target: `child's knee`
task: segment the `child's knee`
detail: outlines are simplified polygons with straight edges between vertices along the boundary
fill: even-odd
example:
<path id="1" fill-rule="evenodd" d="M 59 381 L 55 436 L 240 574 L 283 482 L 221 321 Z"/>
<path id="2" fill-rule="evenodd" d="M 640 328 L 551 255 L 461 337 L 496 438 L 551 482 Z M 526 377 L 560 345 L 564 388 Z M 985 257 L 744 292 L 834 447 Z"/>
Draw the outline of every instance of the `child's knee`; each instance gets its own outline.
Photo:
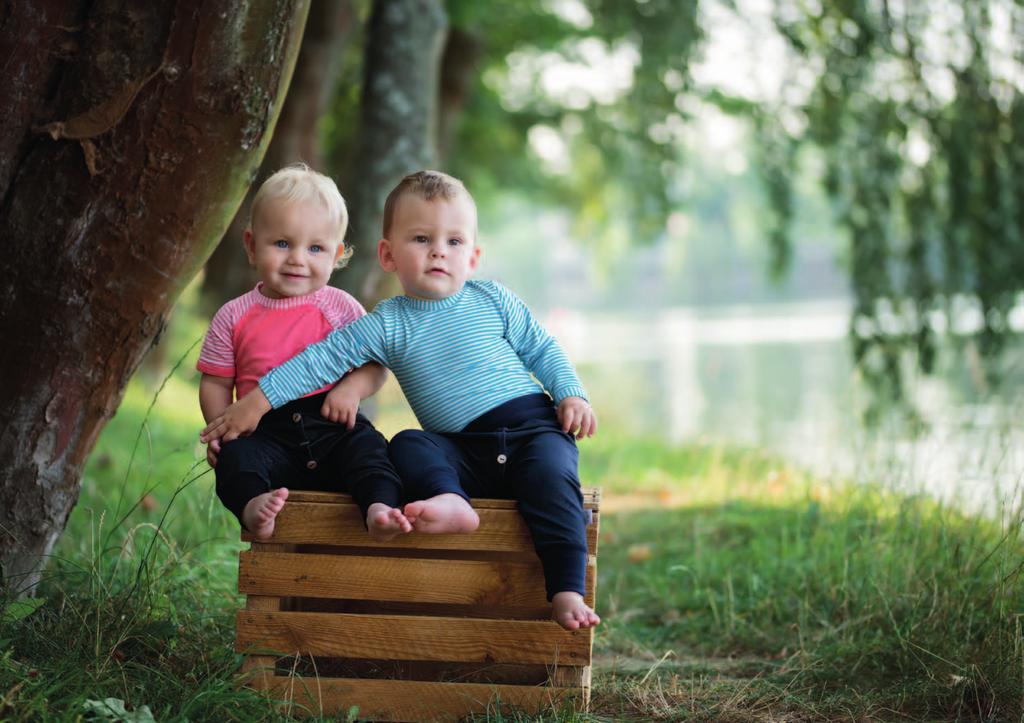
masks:
<path id="1" fill-rule="evenodd" d="M 230 476 L 240 471 L 243 467 L 247 458 L 251 456 L 245 453 L 249 446 L 244 438 L 240 438 L 223 444 L 217 458 L 217 464 L 215 468 L 217 479 Z"/>
<path id="2" fill-rule="evenodd" d="M 400 448 L 410 445 L 418 445 L 423 444 L 426 440 L 426 435 L 422 430 L 408 429 L 399 432 L 391 439 L 390 444 L 393 448 L 396 446 Z"/>
<path id="3" fill-rule="evenodd" d="M 403 430 L 395 435 L 388 444 L 388 453 L 393 463 L 398 464 L 402 462 L 418 462 L 425 455 L 437 455 L 437 445 L 422 430 Z"/>
<path id="4" fill-rule="evenodd" d="M 518 475 L 520 485 L 550 490 L 554 487 L 581 496 L 578 472 L 578 458 L 575 453 L 575 448 L 568 449 L 548 446 L 550 447 L 541 450 L 535 449 L 518 461 Z"/>

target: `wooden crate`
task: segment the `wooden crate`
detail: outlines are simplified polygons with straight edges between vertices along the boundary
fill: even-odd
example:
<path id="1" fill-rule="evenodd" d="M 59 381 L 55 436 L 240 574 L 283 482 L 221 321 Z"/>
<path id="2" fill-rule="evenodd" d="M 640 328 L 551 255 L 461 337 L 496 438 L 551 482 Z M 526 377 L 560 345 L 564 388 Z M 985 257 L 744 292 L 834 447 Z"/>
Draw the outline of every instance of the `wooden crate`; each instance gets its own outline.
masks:
<path id="1" fill-rule="evenodd" d="M 593 629 L 567 632 L 551 620 L 541 566 L 514 501 L 482 499 L 472 501 L 482 523 L 471 535 L 404 535 L 384 544 L 372 541 L 365 531 L 358 508 L 347 495 L 294 490 L 278 518 L 273 538 L 259 543 L 244 533 L 252 548 L 239 554 L 239 590 L 247 596 L 246 608 L 238 613 L 236 649 L 248 655 L 245 664 L 250 684 L 315 713 L 342 712 L 358 705 L 360 719 L 399 721 L 453 720 L 508 704 L 531 712 L 568 705 L 582 711 L 588 706 Z M 600 490 L 586 489 L 583 498 L 592 520 L 586 529 L 589 551 L 585 596 L 588 604 L 594 606 Z"/>

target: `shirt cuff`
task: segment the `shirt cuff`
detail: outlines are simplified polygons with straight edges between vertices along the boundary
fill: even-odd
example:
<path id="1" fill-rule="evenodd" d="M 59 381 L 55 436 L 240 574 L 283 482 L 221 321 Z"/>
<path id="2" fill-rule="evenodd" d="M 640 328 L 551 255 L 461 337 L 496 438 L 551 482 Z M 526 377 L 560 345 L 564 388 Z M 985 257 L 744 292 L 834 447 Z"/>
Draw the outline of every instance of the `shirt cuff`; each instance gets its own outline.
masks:
<path id="1" fill-rule="evenodd" d="M 259 380 L 259 387 L 266 397 L 274 410 L 284 405 L 288 400 L 282 395 L 276 392 L 267 381 L 267 376 L 265 376 Z"/>
<path id="2" fill-rule="evenodd" d="M 220 367 L 200 360 L 196 365 L 196 369 L 201 373 L 213 376 L 232 378 L 236 376 L 234 367 Z"/>
<path id="3" fill-rule="evenodd" d="M 585 389 L 579 385 L 570 385 L 572 386 L 561 387 L 553 396 L 553 400 L 556 405 L 565 399 L 565 398 L 573 396 L 582 398 L 589 403 L 589 401 Z"/>

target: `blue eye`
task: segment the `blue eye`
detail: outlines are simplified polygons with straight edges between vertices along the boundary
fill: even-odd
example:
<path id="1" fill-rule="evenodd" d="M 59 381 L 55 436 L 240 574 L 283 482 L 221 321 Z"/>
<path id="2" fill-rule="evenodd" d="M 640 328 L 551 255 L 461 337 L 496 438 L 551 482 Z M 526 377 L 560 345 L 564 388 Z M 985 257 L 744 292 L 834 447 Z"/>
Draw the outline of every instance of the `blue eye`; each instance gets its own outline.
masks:
<path id="1" fill-rule="evenodd" d="M 448 240 L 449 245 L 456 246 L 460 245 L 463 243 L 461 239 L 457 238 L 452 238 Z"/>
<path id="2" fill-rule="evenodd" d="M 310 248 L 311 253 L 318 253 L 322 251 L 323 251 L 323 247 L 317 244 L 313 244 Z"/>
<path id="3" fill-rule="evenodd" d="M 418 235 L 414 237 L 414 241 L 418 243 L 429 243 L 429 239 L 426 236 L 422 235 Z"/>
<path id="4" fill-rule="evenodd" d="M 275 241 L 274 245 L 278 248 L 279 248 L 283 249 L 288 248 L 288 243 L 286 240 L 280 239 L 276 241 Z"/>

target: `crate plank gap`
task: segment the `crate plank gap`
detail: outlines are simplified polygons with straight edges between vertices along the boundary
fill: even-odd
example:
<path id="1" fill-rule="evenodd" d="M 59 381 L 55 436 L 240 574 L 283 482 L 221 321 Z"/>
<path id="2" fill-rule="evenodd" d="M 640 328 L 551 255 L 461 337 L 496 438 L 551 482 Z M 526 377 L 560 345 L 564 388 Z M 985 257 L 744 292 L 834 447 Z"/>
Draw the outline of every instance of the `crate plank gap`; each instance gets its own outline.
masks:
<path id="1" fill-rule="evenodd" d="M 527 529 L 512 500 L 474 499 L 481 522 L 477 531 L 468 535 L 403 535 L 384 543 L 373 541 L 366 532 L 357 506 L 348 495 L 294 490 L 277 519 L 273 537 L 260 543 L 244 532 L 241 538 L 253 544 L 239 555 L 239 591 L 247 596 L 245 609 L 238 612 L 236 650 L 245 654 L 246 683 L 311 714 L 333 714 L 358 706 L 360 719 L 391 721 L 456 720 L 506 704 L 533 713 L 554 708 L 586 709 L 589 703 L 593 629 L 566 632 L 550 619 L 551 609 L 545 594 L 542 570 Z M 600 489 L 586 488 L 583 505 L 590 519 L 587 529 L 588 557 L 585 600 L 594 607 L 599 520 Z"/>

